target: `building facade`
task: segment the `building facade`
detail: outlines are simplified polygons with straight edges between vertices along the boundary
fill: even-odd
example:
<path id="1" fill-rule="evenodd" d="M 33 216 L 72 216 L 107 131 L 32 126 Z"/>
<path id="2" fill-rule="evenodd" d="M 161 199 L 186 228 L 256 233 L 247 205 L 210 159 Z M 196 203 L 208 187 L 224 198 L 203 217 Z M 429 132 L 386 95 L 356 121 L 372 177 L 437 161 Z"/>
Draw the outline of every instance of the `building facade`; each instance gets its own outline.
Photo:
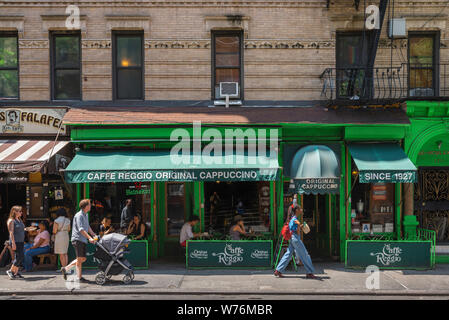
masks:
<path id="1" fill-rule="evenodd" d="M 262 238 L 277 240 L 288 207 L 296 194 L 305 211 L 304 218 L 312 227 L 312 232 L 304 239 L 313 254 L 345 260 L 347 240 L 399 240 L 407 238 L 403 217 L 417 215 L 421 228 L 439 229 L 421 219 L 411 186 L 422 178 L 420 158 L 434 156 L 415 144 L 427 128 L 439 127 L 437 148 L 443 148 L 447 129 L 445 66 L 447 53 L 446 3 L 442 1 L 376 1 L 364 4 L 357 0 L 279 1 L 198 1 L 110 1 L 52 2 L 4 1 L 0 4 L 0 103 L 3 108 L 51 108 L 64 105 L 70 109 L 63 119 L 72 142 L 74 160 L 65 175 L 65 182 L 73 187 L 73 197 L 95 199 L 91 222 L 95 225 L 104 215 L 110 215 L 117 224 L 126 198 L 134 199 L 134 210 L 147 225 L 148 246 L 151 257 L 180 256 L 179 229 L 193 214 L 200 217 L 199 231 L 226 234 L 236 212 L 244 213 L 245 221 Z M 231 163 L 229 167 L 200 164 L 171 167 L 163 161 L 179 140 L 173 139 L 174 130 L 183 129 L 194 139 L 194 122 L 202 125 L 199 132 L 202 138 L 208 128 L 224 136 L 227 130 L 238 130 L 269 146 L 277 138 L 270 151 L 277 156 L 272 167 L 250 165 L 250 138 L 243 139 L 244 164 Z M 448 192 L 442 192 L 438 211 L 446 213 Z M 222 83 L 232 83 L 228 109 Z M 248 173 L 247 177 L 225 175 L 232 168 Z M 202 178 L 192 178 L 194 168 L 206 170 Z M 118 180 L 118 173 L 126 168 L 130 171 L 127 179 Z M 449 167 L 443 160 L 438 169 L 447 173 Z M 364 156 L 378 164 L 365 166 Z M 380 12 L 366 10 L 367 5 L 375 5 Z M 397 168 L 390 159 L 405 160 Z M 184 172 L 182 177 L 167 173 L 163 171 Z M 389 27 L 395 30 L 392 37 L 387 36 Z M 420 109 L 433 111 L 421 116 Z M 374 158 L 379 153 L 392 156 Z M 272 175 L 263 175 L 270 168 Z M 205 148 L 209 140 L 199 145 Z"/>

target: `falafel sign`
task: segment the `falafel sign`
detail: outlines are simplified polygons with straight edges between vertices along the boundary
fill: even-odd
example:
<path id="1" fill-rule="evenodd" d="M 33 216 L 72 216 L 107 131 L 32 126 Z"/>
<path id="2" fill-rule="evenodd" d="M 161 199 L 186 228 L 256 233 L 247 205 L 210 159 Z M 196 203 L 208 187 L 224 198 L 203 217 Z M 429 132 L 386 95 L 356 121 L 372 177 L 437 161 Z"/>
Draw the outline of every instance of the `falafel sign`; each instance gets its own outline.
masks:
<path id="1" fill-rule="evenodd" d="M 60 127 L 60 135 L 66 135 L 66 127 L 61 123 L 66 112 L 66 108 L 55 108 L 0 108 L 0 133 L 5 134 L 20 135 L 25 134 L 56 135 Z"/>
<path id="2" fill-rule="evenodd" d="M 235 241 L 209 240 L 189 240 L 187 243 L 186 253 L 187 259 L 187 267 L 192 268 L 271 268 L 272 258 L 272 241 L 267 240 Z"/>

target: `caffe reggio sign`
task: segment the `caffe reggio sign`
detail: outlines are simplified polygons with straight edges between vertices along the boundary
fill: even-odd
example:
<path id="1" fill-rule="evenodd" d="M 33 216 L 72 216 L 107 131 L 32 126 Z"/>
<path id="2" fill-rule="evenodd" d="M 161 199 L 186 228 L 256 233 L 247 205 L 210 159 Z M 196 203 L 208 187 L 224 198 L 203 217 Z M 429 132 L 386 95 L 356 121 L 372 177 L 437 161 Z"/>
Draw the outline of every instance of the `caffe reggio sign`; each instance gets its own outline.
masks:
<path id="1" fill-rule="evenodd" d="M 70 171 L 66 172 L 67 180 L 73 183 L 83 183 L 87 182 L 91 183 L 110 182 L 124 182 L 147 181 L 177 181 L 181 182 L 210 181 L 273 181 L 278 179 L 278 169 L 191 169 L 189 170 L 151 170 L 129 171 Z"/>
<path id="2" fill-rule="evenodd" d="M 62 124 L 63 118 L 67 110 L 68 109 L 62 107 L 48 108 L 35 108 L 15 107 L 13 108 L 0 108 L 0 129 L 2 134 L 21 135 L 27 135 L 31 134 L 42 135 L 55 135 L 59 132 L 60 135 L 66 135 L 66 127 Z"/>

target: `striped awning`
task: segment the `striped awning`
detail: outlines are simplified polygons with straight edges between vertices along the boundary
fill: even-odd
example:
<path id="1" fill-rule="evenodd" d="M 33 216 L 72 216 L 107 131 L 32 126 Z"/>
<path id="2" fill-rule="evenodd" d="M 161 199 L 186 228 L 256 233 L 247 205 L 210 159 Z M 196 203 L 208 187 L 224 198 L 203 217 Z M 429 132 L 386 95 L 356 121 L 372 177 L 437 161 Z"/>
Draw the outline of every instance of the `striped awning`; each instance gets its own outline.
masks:
<path id="1" fill-rule="evenodd" d="M 27 172 L 39 172 L 47 161 L 69 143 L 69 141 L 63 141 L 35 140 L 0 140 L 0 172 L 8 173 Z"/>

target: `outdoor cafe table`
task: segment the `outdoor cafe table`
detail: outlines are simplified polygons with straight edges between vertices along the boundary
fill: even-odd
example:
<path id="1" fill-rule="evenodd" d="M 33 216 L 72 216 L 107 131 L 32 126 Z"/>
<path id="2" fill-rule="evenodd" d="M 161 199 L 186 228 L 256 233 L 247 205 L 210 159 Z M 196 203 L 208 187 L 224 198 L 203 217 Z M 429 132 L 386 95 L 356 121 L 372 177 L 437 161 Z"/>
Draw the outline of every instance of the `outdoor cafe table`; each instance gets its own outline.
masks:
<path id="1" fill-rule="evenodd" d="M 186 267 L 192 269 L 199 268 L 234 269 L 270 269 L 272 266 L 273 248 L 273 244 L 272 240 L 251 240 L 252 236 L 247 240 L 212 240 L 208 239 L 192 240 L 187 240 L 186 251 Z"/>

